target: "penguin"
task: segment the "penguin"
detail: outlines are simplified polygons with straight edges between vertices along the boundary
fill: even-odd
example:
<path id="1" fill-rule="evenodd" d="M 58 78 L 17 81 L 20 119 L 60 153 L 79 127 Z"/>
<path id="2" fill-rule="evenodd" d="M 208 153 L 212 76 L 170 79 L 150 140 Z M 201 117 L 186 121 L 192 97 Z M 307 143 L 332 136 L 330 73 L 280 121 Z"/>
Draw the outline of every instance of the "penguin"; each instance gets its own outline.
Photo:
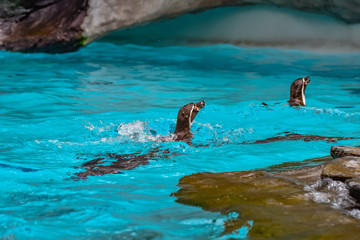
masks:
<path id="1" fill-rule="evenodd" d="M 290 98 L 287 102 L 291 105 L 289 106 L 306 106 L 305 90 L 310 81 L 310 77 L 306 76 L 308 77 L 303 78 L 299 78 L 297 79 L 291 84 L 290 89 Z"/>
<path id="2" fill-rule="evenodd" d="M 142 165 L 148 164 L 150 160 L 155 160 L 161 158 L 169 158 L 177 153 L 173 153 L 168 149 L 162 149 L 157 147 L 144 154 L 140 152 L 129 154 L 106 153 L 104 154 L 96 155 L 97 158 L 84 163 L 80 168 L 86 169 L 86 171 L 75 173 L 76 177 L 72 177 L 72 179 L 85 179 L 89 176 L 101 176 L 107 174 L 115 174 L 122 173 L 119 171 L 132 169 Z M 174 133 L 173 141 L 183 141 L 190 145 L 193 134 L 191 131 L 191 127 L 195 118 L 198 113 L 205 105 L 205 101 L 199 101 L 201 102 L 187 104 L 178 111 L 176 127 Z M 163 137 L 163 141 L 167 140 Z"/>
<path id="3" fill-rule="evenodd" d="M 201 101 L 197 103 L 190 103 L 180 108 L 180 109 L 177 116 L 177 121 L 175 131 L 174 133 L 175 137 L 175 141 L 184 141 L 188 143 L 190 142 L 193 136 L 191 132 L 191 127 L 196 116 L 200 110 L 201 109 L 205 106 L 205 101 Z"/>

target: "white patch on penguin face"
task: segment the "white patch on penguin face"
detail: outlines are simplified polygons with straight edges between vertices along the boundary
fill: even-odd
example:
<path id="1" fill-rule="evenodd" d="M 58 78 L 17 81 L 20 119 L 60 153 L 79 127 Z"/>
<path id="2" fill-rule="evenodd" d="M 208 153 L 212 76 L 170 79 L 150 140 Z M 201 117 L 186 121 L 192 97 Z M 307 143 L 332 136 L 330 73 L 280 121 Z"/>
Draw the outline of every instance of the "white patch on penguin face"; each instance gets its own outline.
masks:
<path id="1" fill-rule="evenodd" d="M 302 78 L 302 90 L 301 88 L 302 99 L 304 106 L 306 106 L 306 102 L 305 95 L 304 90 L 305 92 L 305 78 Z"/>
<path id="2" fill-rule="evenodd" d="M 192 119 L 192 115 L 195 105 L 193 105 L 191 111 L 190 110 L 189 121 L 188 119 L 189 123 L 189 128 L 191 129 L 192 124 L 191 117 Z"/>

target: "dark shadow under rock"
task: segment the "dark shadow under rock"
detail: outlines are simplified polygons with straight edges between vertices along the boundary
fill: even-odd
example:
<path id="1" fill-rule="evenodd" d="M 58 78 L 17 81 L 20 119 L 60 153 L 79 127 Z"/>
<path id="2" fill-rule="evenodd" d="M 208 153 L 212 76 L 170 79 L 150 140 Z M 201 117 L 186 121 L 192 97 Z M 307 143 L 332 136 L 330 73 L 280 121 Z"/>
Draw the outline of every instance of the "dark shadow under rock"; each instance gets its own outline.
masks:
<path id="1" fill-rule="evenodd" d="M 355 178 L 357 179 L 351 179 L 346 181 L 347 186 L 348 184 L 349 192 L 350 196 L 354 198 L 356 201 L 360 203 L 360 178 Z"/>

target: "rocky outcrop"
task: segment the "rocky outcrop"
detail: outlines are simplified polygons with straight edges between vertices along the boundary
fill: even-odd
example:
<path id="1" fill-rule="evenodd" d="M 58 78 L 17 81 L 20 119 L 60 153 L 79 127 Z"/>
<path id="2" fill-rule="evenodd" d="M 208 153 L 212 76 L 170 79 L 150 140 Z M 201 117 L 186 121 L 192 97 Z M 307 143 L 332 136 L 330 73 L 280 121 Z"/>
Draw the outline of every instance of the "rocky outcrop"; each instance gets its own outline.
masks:
<path id="1" fill-rule="evenodd" d="M 345 182 L 346 180 L 360 177 L 360 157 L 348 156 L 347 156 L 340 158 L 336 159 L 325 165 L 322 171 L 321 176 L 323 178 L 330 178 L 334 180 L 341 181 Z"/>
<path id="2" fill-rule="evenodd" d="M 85 34 L 90 39 L 110 31 L 146 23 L 158 20 L 170 19 L 188 13 L 194 13 L 217 7 L 232 6 L 263 5 L 269 5 L 273 6 L 329 15 L 342 20 L 348 23 L 355 23 L 360 22 L 360 3 L 356 0 L 339 1 L 333 0 L 276 0 L 184 0 L 174 0 L 170 1 L 162 0 L 150 0 L 146 1 L 134 0 L 125 0 L 120 3 L 116 0 L 107 0 L 101 1 L 93 0 L 89 0 L 89 13 L 84 22 L 83 27 L 85 30 Z"/>
<path id="3" fill-rule="evenodd" d="M 83 34 L 83 30 L 81 26 L 87 13 L 88 7 L 88 0 L 51 0 L 13 1 L 9 0 L 2 3 L 2 9 L 0 13 L 0 48 L 12 51 L 33 52 L 46 52 L 55 53 L 72 51 L 84 45 L 86 38 Z"/>
<path id="4" fill-rule="evenodd" d="M 337 153 L 342 157 L 333 160 L 327 156 L 300 162 L 286 163 L 260 170 L 218 173 L 199 173 L 184 177 L 179 182 L 180 190 L 173 194 L 177 199 L 176 201 L 184 204 L 201 207 L 205 210 L 219 212 L 225 215 L 232 213 L 237 213 L 236 218 L 227 219 L 224 224 L 225 229 L 222 235 L 232 236 L 242 228 L 248 229 L 247 238 L 252 239 L 354 239 L 360 238 L 360 234 L 356 229 L 358 228 L 360 215 L 356 214 L 360 201 L 360 178 L 358 178 L 360 156 L 347 156 L 346 153 L 355 154 L 360 148 L 340 147 L 332 147 L 331 154 Z"/>
<path id="5" fill-rule="evenodd" d="M 331 155 L 334 159 L 343 157 L 348 156 L 353 156 L 360 157 L 360 148 L 356 147 L 338 146 L 332 146 L 330 152 Z"/>
<path id="6" fill-rule="evenodd" d="M 13 51 L 35 52 L 39 51 L 48 52 L 61 52 L 72 51 L 96 39 L 113 30 L 123 29 L 148 23 L 173 18 L 188 13 L 195 13 L 214 8 L 228 6 L 266 5 L 328 15 L 339 19 L 347 23 L 360 23 L 360 2 L 356 0 L 347 0 L 343 1 L 331 0 L 230 0 L 127 0 L 120 1 L 114 0 L 31 0 L 27 1 L 21 0 L 5 0 L 0 3 L 0 48 Z"/>
<path id="7" fill-rule="evenodd" d="M 244 172 L 212 173 L 200 173 L 185 177 L 179 181 L 180 190 L 174 194 L 177 202 L 202 208 L 207 211 L 218 212 L 222 214 L 231 216 L 235 213 L 236 217 L 227 219 L 224 223 L 224 230 L 222 234 L 232 236 L 241 229 L 252 223 L 246 239 L 355 239 L 360 238 L 360 233 L 356 230 L 359 223 L 356 219 L 350 217 L 333 208 L 329 205 L 315 202 L 312 197 L 312 192 L 304 190 L 304 185 L 296 182 L 291 175 L 284 176 L 270 174 L 264 171 L 246 171 Z M 310 167 L 309 171 L 319 171 Z"/>
<path id="8" fill-rule="evenodd" d="M 359 205 L 360 203 L 360 148 L 356 147 L 338 146 L 332 146 L 330 153 L 336 159 L 325 165 L 321 174 L 321 178 L 328 178 L 344 182 L 349 190 L 349 195 L 356 200 Z"/>

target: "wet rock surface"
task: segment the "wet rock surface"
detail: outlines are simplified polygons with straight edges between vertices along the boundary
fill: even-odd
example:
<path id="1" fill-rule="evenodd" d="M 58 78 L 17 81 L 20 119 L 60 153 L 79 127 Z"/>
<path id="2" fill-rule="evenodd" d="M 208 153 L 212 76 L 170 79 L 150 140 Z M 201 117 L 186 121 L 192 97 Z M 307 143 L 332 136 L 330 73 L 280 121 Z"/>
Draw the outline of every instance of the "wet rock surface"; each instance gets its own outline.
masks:
<path id="1" fill-rule="evenodd" d="M 332 146 L 330 153 L 335 159 L 329 163 L 325 165 L 321 174 L 321 178 L 328 178 L 344 182 L 349 190 L 349 195 L 354 198 L 357 202 L 357 204 L 360 204 L 360 152 L 360 148 L 356 147 L 338 146 Z"/>
<path id="2" fill-rule="evenodd" d="M 330 152 L 330 153 L 334 159 L 346 156 L 355 156 L 360 157 L 360 148 L 356 147 L 338 146 L 332 146 Z"/>
<path id="3" fill-rule="evenodd" d="M 321 174 L 322 179 L 323 178 L 330 178 L 334 180 L 343 181 L 343 182 L 349 179 L 360 177 L 360 157 L 349 156 L 345 156 L 345 157 L 335 159 L 329 163 L 325 165 Z"/>
<path id="4" fill-rule="evenodd" d="M 225 215 L 234 212 L 239 214 L 238 218 L 225 222 L 223 235 L 231 234 L 244 225 L 251 220 L 253 224 L 248 234 L 249 239 L 356 239 L 360 237 L 360 232 L 356 231 L 359 225 L 359 221 L 333 208 L 328 204 L 317 203 L 313 201 L 311 194 L 304 190 L 304 185 L 299 184 L 290 177 L 269 174 L 263 171 L 252 171 L 248 172 L 210 173 L 201 173 L 185 177 L 180 180 L 179 185 L 182 188 L 174 194 L 178 202 L 189 205 L 200 207 L 208 211 L 219 212 Z"/>
<path id="5" fill-rule="evenodd" d="M 348 23 L 360 23 L 360 2 L 356 0 L 337 1 L 317 0 L 213 0 L 174 0 L 170 1 L 156 0 L 143 1 L 139 0 L 126 0 L 122 1 L 112 0 L 32 0 L 28 1 L 20 0 L 5 0 L 0 2 L 0 49 L 15 51 L 36 52 L 60 52 L 73 51 L 113 30 L 121 29 L 173 18 L 184 14 L 201 12 L 205 10 L 219 7 L 234 6 L 265 5 L 327 15 Z"/>
<path id="6" fill-rule="evenodd" d="M 225 222 L 223 235 L 232 234 L 247 226 L 249 230 L 247 237 L 251 239 L 356 239 L 360 237 L 360 233 L 357 229 L 360 225 L 359 203 L 360 193 L 360 181 L 356 172 L 360 170 L 358 162 L 360 158 L 343 154 L 343 158 L 333 159 L 329 156 L 297 162 L 281 164 L 260 170 L 217 173 L 199 173 L 184 177 L 179 182 L 180 190 L 173 194 L 177 202 L 193 206 L 198 206 L 208 211 L 219 212 L 225 215 L 234 212 L 238 214 L 237 218 Z M 340 147 L 346 152 L 353 152 L 359 149 Z M 251 228 L 247 225 L 252 222 Z"/>

